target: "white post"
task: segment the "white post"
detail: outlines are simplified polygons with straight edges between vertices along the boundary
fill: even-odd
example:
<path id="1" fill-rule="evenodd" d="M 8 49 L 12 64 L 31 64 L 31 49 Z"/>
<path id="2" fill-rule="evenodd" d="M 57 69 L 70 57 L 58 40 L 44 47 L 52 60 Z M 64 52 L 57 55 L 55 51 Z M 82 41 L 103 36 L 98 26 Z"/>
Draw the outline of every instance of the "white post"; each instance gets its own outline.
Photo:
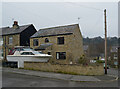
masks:
<path id="1" fill-rule="evenodd" d="M 20 60 L 18 62 L 18 68 L 24 68 L 24 61 Z"/>

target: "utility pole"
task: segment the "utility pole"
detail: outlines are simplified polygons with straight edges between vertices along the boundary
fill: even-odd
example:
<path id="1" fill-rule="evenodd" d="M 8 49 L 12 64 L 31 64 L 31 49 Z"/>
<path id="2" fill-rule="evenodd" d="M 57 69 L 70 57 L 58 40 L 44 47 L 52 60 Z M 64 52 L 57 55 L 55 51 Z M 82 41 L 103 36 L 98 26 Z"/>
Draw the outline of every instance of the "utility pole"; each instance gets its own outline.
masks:
<path id="1" fill-rule="evenodd" d="M 105 74 L 107 74 L 107 27 L 106 14 L 106 9 L 104 10 L 105 22 Z"/>

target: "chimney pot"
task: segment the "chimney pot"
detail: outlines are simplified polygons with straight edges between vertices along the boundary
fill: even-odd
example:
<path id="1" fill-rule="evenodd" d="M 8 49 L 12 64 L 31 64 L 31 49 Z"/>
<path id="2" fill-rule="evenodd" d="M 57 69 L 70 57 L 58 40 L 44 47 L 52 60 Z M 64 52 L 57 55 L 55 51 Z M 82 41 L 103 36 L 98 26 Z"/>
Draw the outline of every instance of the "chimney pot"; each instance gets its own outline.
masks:
<path id="1" fill-rule="evenodd" d="M 15 29 L 19 28 L 18 21 L 14 21 L 13 28 Z"/>
<path id="2" fill-rule="evenodd" d="M 18 25 L 18 21 L 14 21 L 14 25 Z"/>

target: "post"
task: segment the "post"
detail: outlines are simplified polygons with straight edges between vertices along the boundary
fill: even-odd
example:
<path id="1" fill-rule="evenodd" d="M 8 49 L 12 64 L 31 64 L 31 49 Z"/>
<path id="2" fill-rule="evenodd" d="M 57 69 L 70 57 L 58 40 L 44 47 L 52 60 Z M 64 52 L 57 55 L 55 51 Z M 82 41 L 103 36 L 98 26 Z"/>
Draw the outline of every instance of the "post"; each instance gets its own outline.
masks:
<path id="1" fill-rule="evenodd" d="M 106 16 L 106 9 L 104 10 L 105 22 L 105 74 L 107 74 L 107 29 Z"/>

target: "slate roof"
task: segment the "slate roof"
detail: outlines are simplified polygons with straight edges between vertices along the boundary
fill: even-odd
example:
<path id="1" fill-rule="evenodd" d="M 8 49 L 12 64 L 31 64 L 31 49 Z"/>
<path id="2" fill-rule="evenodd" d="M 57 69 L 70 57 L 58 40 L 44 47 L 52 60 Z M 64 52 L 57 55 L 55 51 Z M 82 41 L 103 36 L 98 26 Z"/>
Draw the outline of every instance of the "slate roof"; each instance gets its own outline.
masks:
<path id="1" fill-rule="evenodd" d="M 72 24 L 74 25 L 69 25 L 63 26 L 53 27 L 49 28 L 41 29 L 32 36 L 31 37 L 31 38 L 40 37 L 52 36 L 61 35 L 73 34 L 75 29 L 76 28 L 80 25 L 76 24 Z"/>
<path id="2" fill-rule="evenodd" d="M 0 28 L 1 31 L 2 29 L 2 35 L 7 35 L 14 34 L 18 34 L 25 30 L 27 28 L 31 25 L 33 24 L 28 24 L 30 25 L 23 25 L 18 27 L 20 28 L 15 29 L 12 27 L 8 27 Z"/>

